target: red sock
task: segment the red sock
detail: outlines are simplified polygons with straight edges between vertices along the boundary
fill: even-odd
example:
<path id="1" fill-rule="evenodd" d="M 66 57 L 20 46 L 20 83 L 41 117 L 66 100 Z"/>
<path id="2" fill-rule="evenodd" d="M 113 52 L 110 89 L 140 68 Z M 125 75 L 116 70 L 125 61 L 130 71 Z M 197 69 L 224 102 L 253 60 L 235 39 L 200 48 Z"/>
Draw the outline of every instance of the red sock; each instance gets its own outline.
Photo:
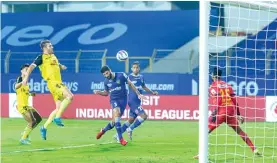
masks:
<path id="1" fill-rule="evenodd" d="M 245 140 L 245 142 L 252 150 L 253 151 L 256 149 L 252 142 L 248 136 L 247 134 L 242 131 L 239 133 L 239 134 L 243 140 L 244 142 Z"/>

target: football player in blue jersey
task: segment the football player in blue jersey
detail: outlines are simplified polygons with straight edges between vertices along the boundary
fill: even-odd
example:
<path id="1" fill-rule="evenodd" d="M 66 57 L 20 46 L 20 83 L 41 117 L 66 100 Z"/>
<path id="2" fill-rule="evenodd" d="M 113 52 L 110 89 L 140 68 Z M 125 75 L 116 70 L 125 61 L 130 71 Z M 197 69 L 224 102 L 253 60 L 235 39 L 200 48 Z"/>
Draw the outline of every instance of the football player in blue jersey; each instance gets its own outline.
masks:
<path id="1" fill-rule="evenodd" d="M 141 98 L 138 97 L 136 92 L 132 91 L 134 90 L 132 89 L 129 90 L 128 99 L 128 106 L 130 107 L 129 118 L 123 125 L 122 128 L 122 133 L 123 133 L 127 130 L 128 135 L 130 139 L 131 141 L 132 139 L 132 131 L 136 128 L 140 126 L 147 118 L 147 115 L 141 106 Z M 144 79 L 143 75 L 140 74 L 140 67 L 139 62 L 134 62 L 132 65 L 132 69 L 131 67 L 132 72 L 128 77 L 128 78 L 134 85 L 140 93 L 141 95 L 142 93 L 143 89 L 144 90 L 154 95 L 158 95 L 158 92 L 150 90 L 146 85 Z M 119 140 L 117 133 L 116 135 L 115 133 L 114 137 L 118 142 Z"/>
<path id="2" fill-rule="evenodd" d="M 94 90 L 94 93 L 98 95 L 106 96 L 110 95 L 110 103 L 113 109 L 113 117 L 112 122 L 108 123 L 106 127 L 101 129 L 99 133 L 96 136 L 97 139 L 100 139 L 105 132 L 112 129 L 114 127 L 115 127 L 117 132 L 118 138 L 120 143 L 124 146 L 128 143 L 124 140 L 122 136 L 122 131 L 121 126 L 120 119 L 123 114 L 127 104 L 127 91 L 126 84 L 128 84 L 132 90 L 137 96 L 137 98 L 141 99 L 144 97 L 143 96 L 137 89 L 134 85 L 128 78 L 126 74 L 122 72 L 112 72 L 110 68 L 108 66 L 104 66 L 101 68 L 101 72 L 106 79 L 105 78 L 104 85 L 104 91 Z"/>

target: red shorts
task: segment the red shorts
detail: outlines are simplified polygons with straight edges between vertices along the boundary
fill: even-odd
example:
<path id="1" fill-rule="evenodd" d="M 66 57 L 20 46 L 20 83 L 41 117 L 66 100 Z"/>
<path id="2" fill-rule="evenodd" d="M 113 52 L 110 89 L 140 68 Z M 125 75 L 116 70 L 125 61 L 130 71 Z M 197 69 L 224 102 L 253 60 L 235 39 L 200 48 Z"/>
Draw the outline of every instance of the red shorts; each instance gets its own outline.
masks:
<path id="1" fill-rule="evenodd" d="M 209 118 L 209 127 L 210 125 L 215 126 L 219 126 L 221 124 L 225 122 L 226 123 L 230 126 L 238 126 L 239 123 L 238 122 L 236 115 L 234 111 L 234 107 L 233 106 L 230 106 L 226 107 L 218 108 Z"/>

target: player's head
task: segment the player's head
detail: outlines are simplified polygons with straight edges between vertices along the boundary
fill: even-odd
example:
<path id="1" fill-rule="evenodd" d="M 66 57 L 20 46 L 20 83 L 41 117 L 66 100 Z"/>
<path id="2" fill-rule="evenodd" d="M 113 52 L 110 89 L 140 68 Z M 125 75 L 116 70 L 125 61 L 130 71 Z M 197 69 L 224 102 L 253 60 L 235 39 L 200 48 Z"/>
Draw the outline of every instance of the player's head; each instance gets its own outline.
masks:
<path id="1" fill-rule="evenodd" d="M 140 65 L 138 61 L 137 61 L 133 63 L 132 66 L 131 71 L 132 69 L 133 74 L 137 75 L 140 71 Z"/>
<path id="2" fill-rule="evenodd" d="M 217 67 L 215 67 L 213 71 L 212 76 L 213 81 L 218 80 L 220 79 L 222 74 L 222 70 L 221 70 Z"/>
<path id="3" fill-rule="evenodd" d="M 27 64 L 23 64 L 20 69 L 21 70 L 21 74 L 24 76 L 25 75 L 27 71 L 29 66 L 31 65 Z"/>
<path id="4" fill-rule="evenodd" d="M 43 51 L 43 53 L 48 54 L 53 54 L 54 50 L 53 52 L 53 46 L 51 42 L 49 41 L 51 40 L 43 40 L 42 42 L 41 40 L 40 46 Z"/>
<path id="5" fill-rule="evenodd" d="M 101 68 L 101 72 L 105 78 L 110 79 L 112 78 L 112 73 L 110 68 L 106 65 Z"/>

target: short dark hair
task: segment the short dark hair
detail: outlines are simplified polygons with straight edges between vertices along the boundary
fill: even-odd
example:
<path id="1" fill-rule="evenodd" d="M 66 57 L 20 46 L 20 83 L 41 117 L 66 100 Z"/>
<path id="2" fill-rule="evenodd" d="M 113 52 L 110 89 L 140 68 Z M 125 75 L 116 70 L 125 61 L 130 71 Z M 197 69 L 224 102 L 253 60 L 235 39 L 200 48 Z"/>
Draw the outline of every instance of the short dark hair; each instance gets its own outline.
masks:
<path id="1" fill-rule="evenodd" d="M 112 69 L 108 68 L 110 67 L 106 65 L 102 67 L 100 72 L 103 73 L 107 71 L 110 71 Z"/>
<path id="2" fill-rule="evenodd" d="M 43 49 L 47 43 L 51 43 L 50 40 L 42 40 L 40 43 L 40 48 Z"/>
<path id="3" fill-rule="evenodd" d="M 213 72 L 213 76 L 220 77 L 221 77 L 222 73 L 222 70 L 220 69 L 221 68 L 215 67 Z"/>
<path id="4" fill-rule="evenodd" d="M 20 69 L 21 70 L 27 67 L 27 68 L 31 65 L 29 64 L 25 63 L 27 64 L 23 64 Z"/>
<path id="5" fill-rule="evenodd" d="M 139 61 L 136 61 L 132 63 L 132 66 L 135 65 L 141 66 L 140 65 Z"/>

